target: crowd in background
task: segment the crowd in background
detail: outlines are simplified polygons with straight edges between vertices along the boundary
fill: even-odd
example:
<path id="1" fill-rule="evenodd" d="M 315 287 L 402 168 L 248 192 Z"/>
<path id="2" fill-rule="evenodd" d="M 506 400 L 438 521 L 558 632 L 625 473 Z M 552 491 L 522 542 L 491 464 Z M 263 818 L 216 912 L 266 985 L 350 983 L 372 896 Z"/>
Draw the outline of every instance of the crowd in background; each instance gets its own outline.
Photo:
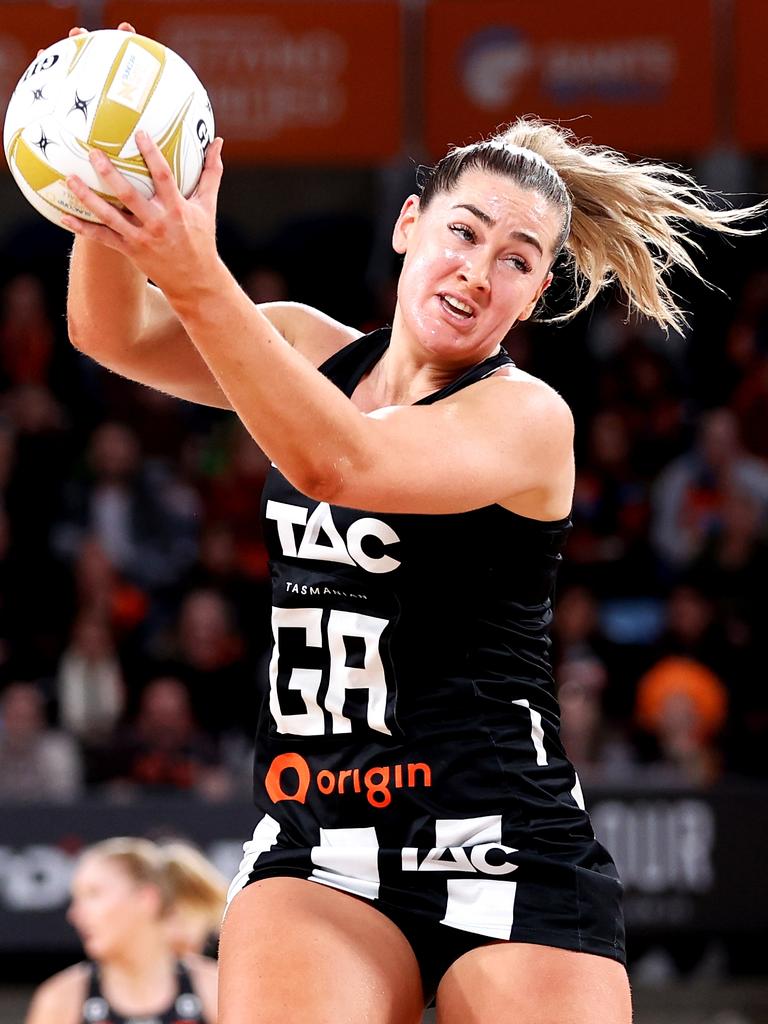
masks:
<path id="1" fill-rule="evenodd" d="M 67 340 L 64 307 L 67 235 L 38 221 L 4 241 L 0 298 L 0 801 L 71 800 L 89 792 L 126 800 L 145 794 L 195 793 L 210 801 L 246 796 L 250 785 L 249 751 L 257 707 L 256 675 L 264 670 L 269 641 L 269 576 L 258 507 L 268 461 L 231 413 L 195 406 L 123 380 L 74 350 Z M 708 786 L 720 779 L 765 777 L 768 728 L 767 678 L 760 640 L 768 603 L 764 582 L 768 551 L 768 271 L 757 242 L 710 250 L 703 271 L 731 296 L 682 280 L 676 290 L 690 297 L 691 328 L 682 339 L 627 320 L 617 295 L 567 326 L 521 325 L 507 339 L 517 365 L 548 380 L 570 401 L 577 423 L 577 474 L 572 529 L 560 577 L 552 649 L 563 719 L 563 741 L 586 784 Z M 223 229 L 225 256 L 254 300 L 305 300 L 364 330 L 390 320 L 397 273 L 373 287 L 364 277 L 373 231 L 342 217 L 308 224 L 254 250 Z M 568 299 L 554 288 L 551 313 Z"/>

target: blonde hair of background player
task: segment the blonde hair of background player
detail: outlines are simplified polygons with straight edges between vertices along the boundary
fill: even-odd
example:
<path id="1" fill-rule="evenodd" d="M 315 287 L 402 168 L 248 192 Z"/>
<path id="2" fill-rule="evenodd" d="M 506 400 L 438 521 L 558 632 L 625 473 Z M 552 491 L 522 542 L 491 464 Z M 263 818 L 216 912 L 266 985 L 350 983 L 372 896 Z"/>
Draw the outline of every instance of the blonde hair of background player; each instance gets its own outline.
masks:
<path id="1" fill-rule="evenodd" d="M 182 841 L 173 841 L 159 846 L 165 859 L 165 868 L 173 892 L 172 903 L 165 918 L 173 946 L 180 957 L 202 953 L 212 936 L 218 933 L 225 905 L 228 883 L 224 877 L 198 849 Z"/>

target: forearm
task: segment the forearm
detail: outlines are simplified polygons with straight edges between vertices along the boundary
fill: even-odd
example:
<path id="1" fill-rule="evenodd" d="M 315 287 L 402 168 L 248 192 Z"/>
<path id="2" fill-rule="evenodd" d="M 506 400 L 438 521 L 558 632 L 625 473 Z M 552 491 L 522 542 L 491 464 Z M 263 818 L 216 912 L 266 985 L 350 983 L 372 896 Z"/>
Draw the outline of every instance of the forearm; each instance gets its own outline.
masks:
<path id="1" fill-rule="evenodd" d="M 99 352 L 115 346 L 124 346 L 138 339 L 144 323 L 148 289 L 147 278 L 123 255 L 98 243 L 82 238 L 76 238 L 71 258 L 67 307 L 70 337 L 73 344 L 99 359 Z"/>
<path id="2" fill-rule="evenodd" d="M 369 457 L 370 435 L 368 419 L 302 355 L 293 349 L 239 287 L 220 260 L 206 275 L 205 285 L 179 295 L 166 295 L 187 333 L 229 401 L 257 443 L 295 486 L 314 497 L 330 498 L 345 475 Z"/>

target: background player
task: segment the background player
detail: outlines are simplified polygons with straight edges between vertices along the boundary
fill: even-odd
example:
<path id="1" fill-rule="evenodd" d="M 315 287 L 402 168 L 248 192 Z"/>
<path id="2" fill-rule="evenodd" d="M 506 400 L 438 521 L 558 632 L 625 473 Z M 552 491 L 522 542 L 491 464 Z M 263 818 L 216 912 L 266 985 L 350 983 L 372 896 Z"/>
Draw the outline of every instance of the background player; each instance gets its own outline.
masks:
<path id="1" fill-rule="evenodd" d="M 186 930 L 182 941 L 177 923 L 169 929 L 169 916 L 174 914 L 176 891 L 180 891 L 187 907 L 189 887 L 199 891 L 203 874 L 184 844 L 173 844 L 165 849 L 144 838 L 110 838 L 87 849 L 80 859 L 71 884 L 72 898 L 68 916 L 79 935 L 88 959 L 56 974 L 39 986 L 28 1011 L 27 1024 L 69 1024 L 107 1022 L 153 1021 L 159 1024 L 180 1020 L 211 1024 L 216 1021 L 216 962 L 196 954 L 189 961 L 180 959 L 179 945 L 189 946 Z"/>

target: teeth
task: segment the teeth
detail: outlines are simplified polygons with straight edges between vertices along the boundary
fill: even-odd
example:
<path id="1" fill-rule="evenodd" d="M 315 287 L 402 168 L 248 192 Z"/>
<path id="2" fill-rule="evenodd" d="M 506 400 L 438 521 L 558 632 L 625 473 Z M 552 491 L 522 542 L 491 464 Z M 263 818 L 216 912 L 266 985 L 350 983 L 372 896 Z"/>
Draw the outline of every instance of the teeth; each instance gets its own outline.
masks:
<path id="1" fill-rule="evenodd" d="M 455 297 L 444 295 L 444 301 L 451 307 L 460 312 L 470 315 L 472 314 L 472 308 L 468 305 Z"/>

